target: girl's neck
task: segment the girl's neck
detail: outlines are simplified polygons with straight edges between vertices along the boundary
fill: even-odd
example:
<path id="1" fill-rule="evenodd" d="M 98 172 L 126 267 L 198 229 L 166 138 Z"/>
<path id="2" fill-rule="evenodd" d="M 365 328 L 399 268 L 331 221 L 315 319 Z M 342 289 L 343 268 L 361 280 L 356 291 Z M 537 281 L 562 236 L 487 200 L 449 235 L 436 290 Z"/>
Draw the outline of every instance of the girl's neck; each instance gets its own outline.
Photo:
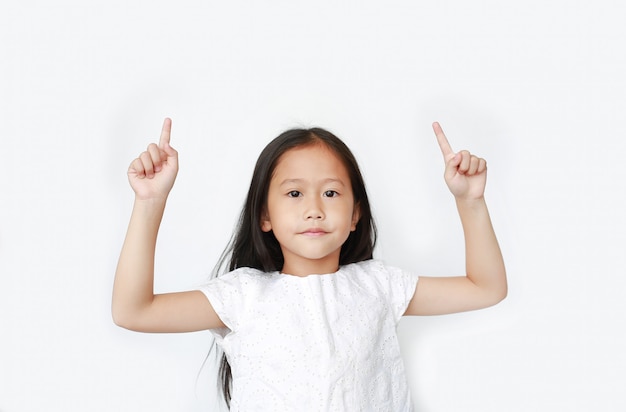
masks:
<path id="1" fill-rule="evenodd" d="M 318 275 L 331 274 L 337 272 L 339 268 L 338 259 L 322 259 L 318 260 L 298 260 L 298 262 L 293 262 L 285 261 L 284 265 L 280 272 L 283 274 L 301 277 L 305 277 L 309 275 Z"/>

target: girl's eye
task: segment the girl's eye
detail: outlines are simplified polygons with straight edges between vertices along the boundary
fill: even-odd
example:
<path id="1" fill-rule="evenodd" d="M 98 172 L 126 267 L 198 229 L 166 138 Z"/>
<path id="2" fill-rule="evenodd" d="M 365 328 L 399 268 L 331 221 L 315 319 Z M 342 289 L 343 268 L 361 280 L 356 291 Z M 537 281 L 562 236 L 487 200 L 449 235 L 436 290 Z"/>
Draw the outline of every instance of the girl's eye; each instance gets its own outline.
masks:
<path id="1" fill-rule="evenodd" d="M 328 190 L 324 192 L 324 196 L 327 197 L 335 197 L 339 194 L 336 191 L 332 190 Z"/>
<path id="2" fill-rule="evenodd" d="M 301 192 L 294 190 L 287 193 L 288 198 L 289 197 L 293 197 L 293 198 L 301 196 Z"/>

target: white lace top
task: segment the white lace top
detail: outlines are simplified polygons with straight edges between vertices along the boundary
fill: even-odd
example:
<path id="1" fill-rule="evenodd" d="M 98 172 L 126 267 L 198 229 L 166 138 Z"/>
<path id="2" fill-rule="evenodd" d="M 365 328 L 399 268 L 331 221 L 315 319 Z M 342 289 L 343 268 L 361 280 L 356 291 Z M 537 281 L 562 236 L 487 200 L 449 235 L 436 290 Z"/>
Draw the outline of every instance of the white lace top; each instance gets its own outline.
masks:
<path id="1" fill-rule="evenodd" d="M 381 261 L 371 260 L 341 267 L 338 273 L 300 277 L 278 273 L 266 273 L 250 268 L 241 268 L 212 280 L 201 288 L 227 328 L 211 330 L 223 349 L 231 366 L 233 379 L 231 411 L 411 411 L 412 407 L 396 333 L 396 326 L 414 293 L 418 278 L 413 274 L 384 265 Z"/>

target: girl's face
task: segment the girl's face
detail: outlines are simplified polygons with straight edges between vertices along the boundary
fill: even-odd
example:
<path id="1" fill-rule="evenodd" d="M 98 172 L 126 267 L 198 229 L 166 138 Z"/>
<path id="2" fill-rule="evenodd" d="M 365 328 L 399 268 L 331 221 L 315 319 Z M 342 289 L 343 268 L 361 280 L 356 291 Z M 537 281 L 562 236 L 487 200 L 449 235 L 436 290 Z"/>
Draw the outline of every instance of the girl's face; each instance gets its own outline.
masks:
<path id="1" fill-rule="evenodd" d="M 279 159 L 270 182 L 266 210 L 262 219 L 261 228 L 264 232 L 272 231 L 280 244 L 284 259 L 283 273 L 301 276 L 332 273 L 338 270 L 339 259 L 341 247 L 355 227 L 360 216 L 359 207 L 355 205 L 349 175 L 341 160 L 322 143 L 288 150 Z"/>

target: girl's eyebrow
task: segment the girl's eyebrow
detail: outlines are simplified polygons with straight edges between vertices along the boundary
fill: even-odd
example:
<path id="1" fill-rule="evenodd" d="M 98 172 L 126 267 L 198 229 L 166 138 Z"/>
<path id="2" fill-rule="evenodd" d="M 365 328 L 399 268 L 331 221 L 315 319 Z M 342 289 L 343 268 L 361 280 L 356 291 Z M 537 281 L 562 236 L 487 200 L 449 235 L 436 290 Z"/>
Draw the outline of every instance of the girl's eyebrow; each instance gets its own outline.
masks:
<path id="1" fill-rule="evenodd" d="M 307 179 L 296 178 L 292 178 L 294 179 L 286 179 L 281 182 L 279 186 L 282 186 L 290 184 L 301 184 L 307 181 L 305 180 Z M 327 178 L 319 181 L 319 183 L 324 184 L 334 183 L 338 184 L 342 186 L 345 186 L 345 184 L 341 179 L 337 178 Z"/>

